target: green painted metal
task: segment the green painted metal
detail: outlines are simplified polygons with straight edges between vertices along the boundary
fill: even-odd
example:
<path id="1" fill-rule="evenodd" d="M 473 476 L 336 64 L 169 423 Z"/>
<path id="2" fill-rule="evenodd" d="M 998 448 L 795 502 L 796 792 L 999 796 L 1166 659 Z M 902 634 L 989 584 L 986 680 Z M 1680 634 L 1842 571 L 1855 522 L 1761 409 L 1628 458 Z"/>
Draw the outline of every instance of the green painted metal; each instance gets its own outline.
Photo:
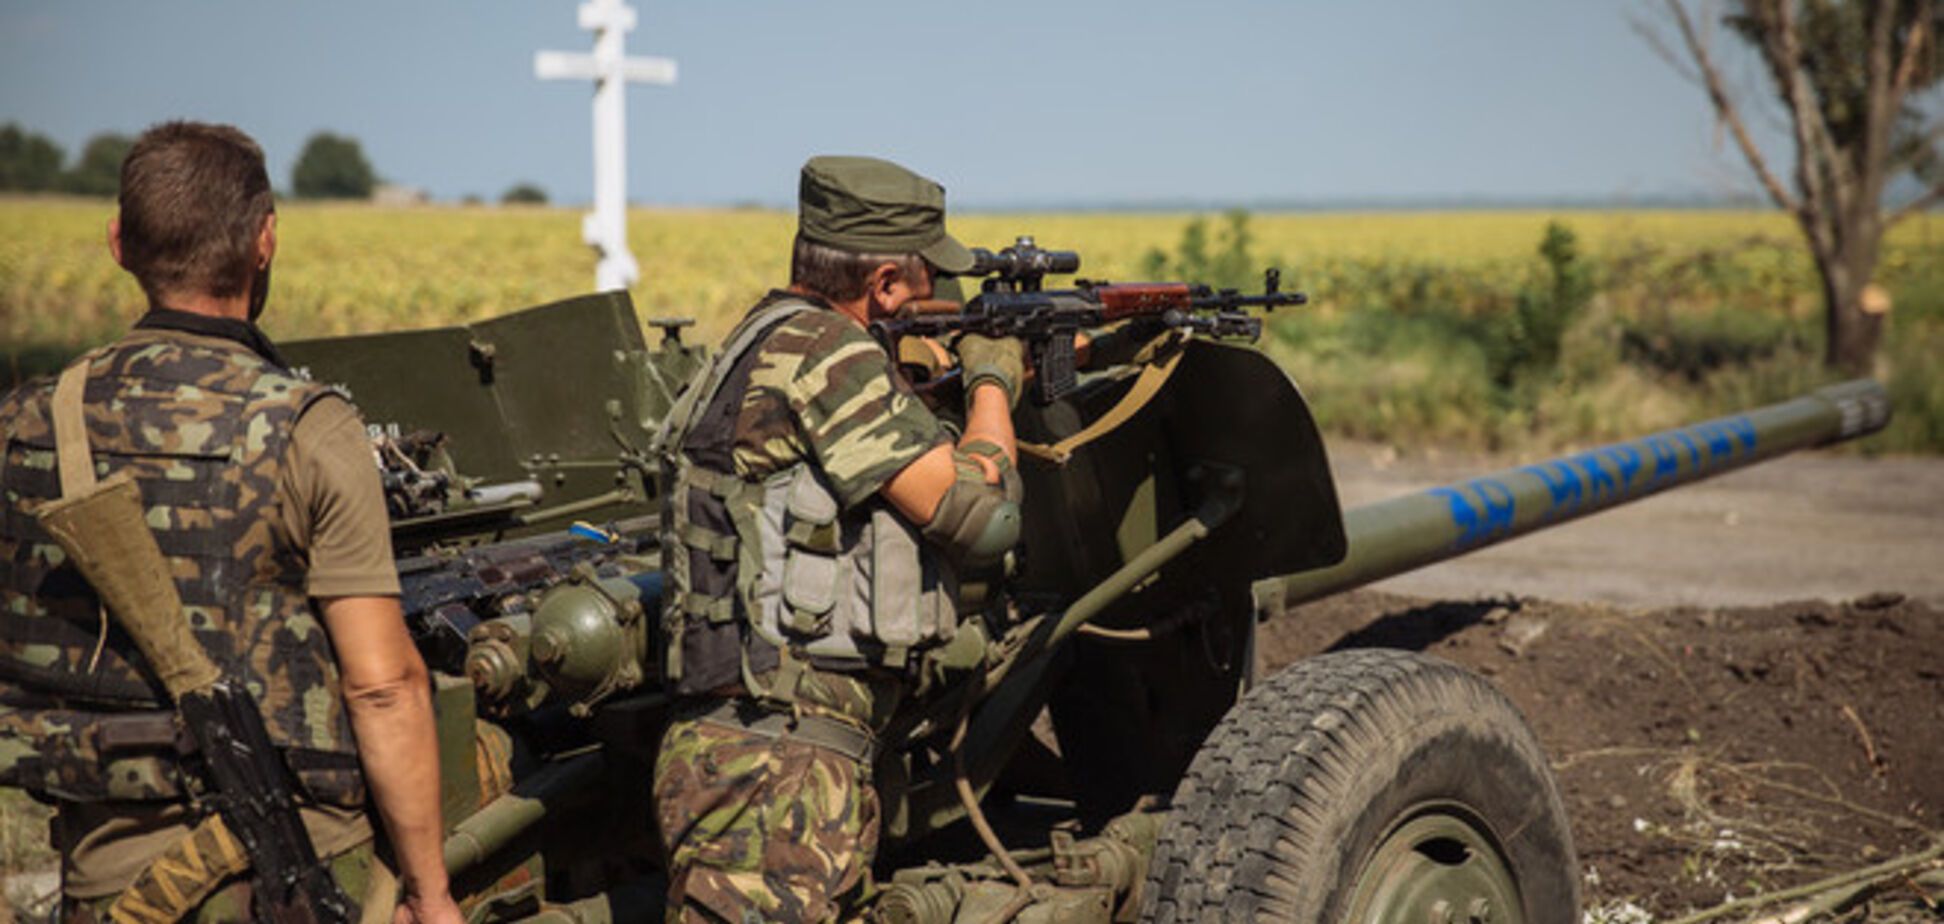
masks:
<path id="1" fill-rule="evenodd" d="M 637 687 L 648 673 L 644 666 L 649 656 L 648 617 L 640 602 L 640 587 L 627 577 L 600 578 L 589 569 L 576 572 L 568 581 L 547 590 L 532 615 L 530 643 L 531 670 L 539 675 L 559 697 L 589 705 L 616 691 Z"/>
<path id="2" fill-rule="evenodd" d="M 1344 921 L 1348 924 L 1395 924 L 1399 922 L 1425 922 L 1429 924 L 1526 924 L 1518 882 L 1490 835 L 1471 820 L 1472 814 L 1459 805 L 1420 806 L 1402 815 L 1406 820 L 1383 838 L 1359 871 Z"/>
<path id="3" fill-rule="evenodd" d="M 1043 622 L 1025 644 L 1012 667 L 982 703 L 971 721 L 966 740 L 967 775 L 975 790 L 983 794 L 1011 756 L 1043 703 L 1061 643 L 1131 590 L 1208 537 L 1231 518 L 1241 503 L 1240 472 L 1232 470 L 1210 477 L 1225 483 L 1210 486 L 1209 496 L 1197 512 L 1097 584 L 1056 619 Z M 947 764 L 911 789 L 909 800 L 915 832 L 896 831 L 899 836 L 942 828 L 965 814 L 951 786 L 952 768 Z"/>
<path id="4" fill-rule="evenodd" d="M 441 773 L 440 793 L 443 817 L 450 822 L 463 818 L 480 804 L 480 785 L 475 757 L 477 746 L 475 685 L 467 678 L 435 673 L 433 679 L 435 715 Z"/>
<path id="5" fill-rule="evenodd" d="M 558 810 L 560 802 L 585 794 L 601 776 L 604 766 L 604 755 L 597 751 L 565 758 L 543 768 L 516 784 L 512 790 L 455 824 L 444 845 L 444 858 L 448 874 L 455 877 L 477 865 Z"/>
<path id="6" fill-rule="evenodd" d="M 1246 587 L 1250 581 L 1337 561 L 1344 551 L 1339 509 L 1320 435 L 1304 399 L 1286 372 L 1258 351 L 1232 344 L 1196 339 L 1159 394 L 1132 419 L 1076 451 L 1064 466 L 1026 455 L 1020 460 L 1027 498 L 1023 562 L 1014 589 L 1026 599 L 1076 600 L 1193 513 L 1202 498 L 1191 477 L 1196 471 L 1224 467 L 1240 472 L 1247 488 L 1228 526 L 1171 565 L 1157 580 L 1111 604 L 1105 621 L 1118 625 L 1117 609 L 1131 614 L 1155 608 L 1186 589 L 1215 585 Z M 1043 408 L 1024 402 L 1016 415 L 1021 439 L 1048 444 L 1074 434 L 1120 401 L 1135 379 L 1125 376 L 1095 379 L 1064 400 Z"/>
<path id="7" fill-rule="evenodd" d="M 1891 410 L 1884 387 L 1871 380 L 1850 380 L 1792 400 L 1351 509 L 1343 517 L 1349 552 L 1340 563 L 1257 584 L 1258 610 L 1264 612 L 1333 594 L 1791 452 L 1865 436 L 1885 427 Z"/>
<path id="8" fill-rule="evenodd" d="M 1230 483 L 1213 492 L 1198 511 L 1170 532 L 1129 559 L 1125 565 L 1091 589 L 1064 612 L 1045 639 L 1044 650 L 1054 648 L 1115 601 L 1120 599 L 1196 543 L 1205 539 L 1236 512 L 1242 496 L 1240 472 L 1229 470 L 1221 477 Z M 1029 650 L 1028 657 L 1042 657 L 1042 652 Z"/>
<path id="9" fill-rule="evenodd" d="M 652 349 L 645 342 L 628 294 L 617 290 L 539 306 L 470 325 L 297 341 L 281 346 L 291 365 L 316 380 L 346 387 L 370 427 L 379 432 L 437 431 L 448 436 L 447 449 L 459 472 L 490 485 L 532 479 L 543 488 L 542 508 L 525 519 L 534 522 L 575 515 L 604 519 L 652 512 L 651 487 L 640 483 L 639 473 L 621 461 L 624 446 L 644 450 L 679 385 L 702 363 L 704 352 L 668 334 Z"/>

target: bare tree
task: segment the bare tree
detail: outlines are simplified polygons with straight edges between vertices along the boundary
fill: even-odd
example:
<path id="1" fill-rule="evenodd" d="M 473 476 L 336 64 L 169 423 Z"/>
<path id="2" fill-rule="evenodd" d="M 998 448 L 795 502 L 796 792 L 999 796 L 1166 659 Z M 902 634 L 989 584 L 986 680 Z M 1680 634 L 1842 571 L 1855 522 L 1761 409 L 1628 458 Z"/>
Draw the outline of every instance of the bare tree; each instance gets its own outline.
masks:
<path id="1" fill-rule="evenodd" d="M 1936 39 L 1944 17 L 1934 0 L 1733 0 L 1722 22 L 1757 51 L 1772 89 L 1791 125 L 1795 157 L 1794 184 L 1785 186 L 1750 133 L 1740 104 L 1728 89 L 1709 40 L 1696 29 L 1697 18 L 1707 25 L 1707 12 L 1691 13 L 1685 0 L 1663 0 L 1679 34 L 1682 56 L 1651 32 L 1647 37 L 1678 69 L 1690 72 L 1705 88 L 1714 109 L 1770 197 L 1797 220 L 1821 275 L 1826 306 L 1827 365 L 1855 373 L 1868 370 L 1882 335 L 1883 315 L 1865 309 L 1863 293 L 1875 270 L 1884 234 L 1896 223 L 1944 199 L 1939 153 L 1944 123 L 1927 124 L 1916 97 L 1943 79 Z M 1924 185 L 1914 198 L 1892 210 L 1884 200 L 1891 181 L 1908 173 Z"/>

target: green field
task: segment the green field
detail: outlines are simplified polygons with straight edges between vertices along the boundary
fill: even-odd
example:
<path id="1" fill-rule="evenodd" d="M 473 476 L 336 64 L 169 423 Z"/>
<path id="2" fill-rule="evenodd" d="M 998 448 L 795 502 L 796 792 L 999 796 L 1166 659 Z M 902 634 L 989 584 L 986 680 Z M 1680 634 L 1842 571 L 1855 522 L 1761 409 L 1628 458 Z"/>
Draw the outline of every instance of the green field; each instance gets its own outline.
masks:
<path id="1" fill-rule="evenodd" d="M 970 244 L 997 247 L 1026 232 L 1048 247 L 1080 250 L 1086 277 L 1124 279 L 1175 273 L 1233 285 L 1251 282 L 1265 264 L 1283 267 L 1286 286 L 1311 292 L 1314 304 L 1275 316 L 1263 347 L 1290 368 L 1332 433 L 1392 441 L 1404 448 L 1435 443 L 1534 451 L 1617 437 L 1792 394 L 1830 379 L 1820 368 L 1821 324 L 1815 274 L 1791 224 L 1774 212 L 1569 211 L 1276 213 L 1247 216 L 1239 242 L 1229 216 L 1173 214 L 974 214 L 952 219 L 955 234 Z M 286 204 L 280 211 L 280 243 L 267 328 L 278 339 L 416 327 L 479 318 L 584 292 L 591 284 L 592 256 L 579 239 L 579 213 L 572 210 Z M 45 371 L 76 348 L 113 336 L 143 309 L 142 293 L 109 260 L 102 240 L 111 202 L 58 199 L 0 199 L 0 377 Z M 793 216 L 780 211 L 633 210 L 630 233 L 645 276 L 632 293 L 642 316 L 696 316 L 703 338 L 718 337 L 763 290 L 784 280 Z M 1880 370 L 1893 390 L 1897 416 L 1890 431 L 1867 442 L 1863 451 L 1944 452 L 1944 215 L 1901 226 L 1892 239 L 1878 277 L 1896 304 Z M 1590 296 L 1536 352 L 1518 331 L 1546 322 L 1553 275 L 1537 249 L 1550 221 L 1577 238 L 1573 272 Z"/>

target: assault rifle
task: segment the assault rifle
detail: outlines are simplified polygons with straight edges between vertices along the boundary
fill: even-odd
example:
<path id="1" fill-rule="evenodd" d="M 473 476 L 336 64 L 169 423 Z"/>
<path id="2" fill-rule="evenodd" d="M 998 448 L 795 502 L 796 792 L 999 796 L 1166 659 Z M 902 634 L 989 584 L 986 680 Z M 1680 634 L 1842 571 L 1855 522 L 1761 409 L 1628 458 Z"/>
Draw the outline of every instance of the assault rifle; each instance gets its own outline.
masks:
<path id="1" fill-rule="evenodd" d="M 1260 336 L 1261 320 L 1245 309 L 1306 304 L 1304 293 L 1280 291 L 1280 270 L 1266 270 L 1263 293 L 1254 295 L 1185 282 L 1128 283 L 1076 280 L 1073 290 L 1043 290 L 1040 283 L 1047 274 L 1078 272 L 1080 260 L 1076 252 L 1041 250 L 1030 236 L 1022 236 L 1011 246 L 996 252 L 974 247 L 975 266 L 963 276 L 984 276 L 980 293 L 962 305 L 947 301 L 921 302 L 894 317 L 872 323 L 872 334 L 894 352 L 899 339 L 912 336 L 934 338 L 960 333 L 1019 338 L 1026 343 L 1030 367 L 1035 371 L 1034 400 L 1048 405 L 1077 386 L 1076 336 L 1082 331 L 1122 322 L 1153 330 L 1174 329 L 1215 337 L 1254 340 Z"/>
<path id="2" fill-rule="evenodd" d="M 120 476 L 80 489 L 65 485 L 66 496 L 39 509 L 37 519 L 69 556 L 137 646 L 170 695 L 204 772 L 197 802 L 215 813 L 199 826 L 225 829 L 239 844 L 254 878 L 253 916 L 256 920 L 308 924 L 351 924 L 357 909 L 319 860 L 297 812 L 288 769 L 268 733 L 253 695 L 239 679 L 225 675 L 192 635 L 166 561 L 146 523 L 138 487 L 132 479 Z M 135 909 L 124 906 L 138 890 L 130 889 L 109 916 L 116 920 L 140 918 Z"/>

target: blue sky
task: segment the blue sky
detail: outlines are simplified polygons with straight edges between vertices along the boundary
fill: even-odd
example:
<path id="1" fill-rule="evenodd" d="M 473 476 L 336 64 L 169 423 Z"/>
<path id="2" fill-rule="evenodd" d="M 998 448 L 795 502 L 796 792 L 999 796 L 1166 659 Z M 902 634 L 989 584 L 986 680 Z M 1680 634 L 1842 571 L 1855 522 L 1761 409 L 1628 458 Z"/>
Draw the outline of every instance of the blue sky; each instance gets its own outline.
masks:
<path id="1" fill-rule="evenodd" d="M 635 0 L 642 26 L 628 37 L 630 53 L 674 56 L 682 72 L 676 87 L 629 87 L 629 188 L 634 201 L 673 205 L 791 202 L 798 165 L 812 153 L 869 153 L 898 160 L 946 183 L 954 204 L 983 207 L 1603 200 L 1719 197 L 1753 189 L 1733 146 L 1718 145 L 1707 104 L 1629 29 L 1629 17 L 1654 15 L 1641 0 L 1389 0 L 1257 0 L 923 3 L 876 0 Z M 562 203 L 590 196 L 589 86 L 533 78 L 536 49 L 586 50 L 572 0 L 335 0 L 302 4 L 253 0 L 5 0 L 0 5 L 0 118 L 49 134 L 74 156 L 90 135 L 179 116 L 233 122 L 262 141 L 280 189 L 305 138 L 323 128 L 358 137 L 381 175 L 449 199 L 472 193 L 492 199 L 516 181 L 535 181 Z"/>

